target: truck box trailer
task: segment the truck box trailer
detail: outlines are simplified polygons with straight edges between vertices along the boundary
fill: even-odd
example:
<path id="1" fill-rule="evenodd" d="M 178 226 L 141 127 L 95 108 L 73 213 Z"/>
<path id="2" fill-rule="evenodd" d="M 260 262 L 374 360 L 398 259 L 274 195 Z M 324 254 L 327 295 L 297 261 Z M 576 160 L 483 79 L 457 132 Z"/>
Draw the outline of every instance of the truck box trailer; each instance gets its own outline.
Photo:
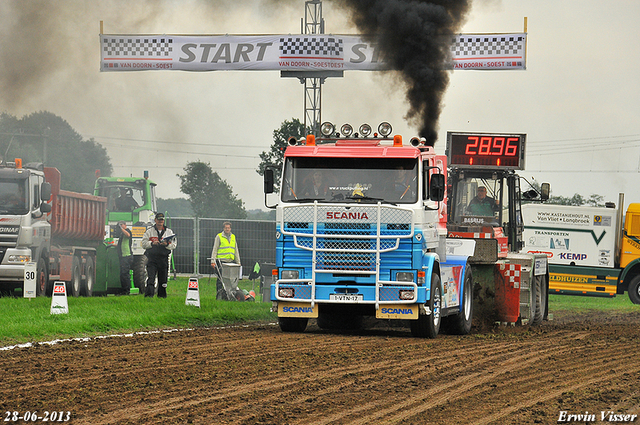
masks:
<path id="1" fill-rule="evenodd" d="M 620 193 L 618 205 L 611 208 L 541 204 L 527 204 L 522 206 L 524 223 L 524 252 L 543 254 L 548 257 L 550 270 L 550 292 L 558 294 L 612 297 L 627 291 L 632 302 L 640 304 L 640 204 L 630 204 L 624 217 L 624 196 Z"/>

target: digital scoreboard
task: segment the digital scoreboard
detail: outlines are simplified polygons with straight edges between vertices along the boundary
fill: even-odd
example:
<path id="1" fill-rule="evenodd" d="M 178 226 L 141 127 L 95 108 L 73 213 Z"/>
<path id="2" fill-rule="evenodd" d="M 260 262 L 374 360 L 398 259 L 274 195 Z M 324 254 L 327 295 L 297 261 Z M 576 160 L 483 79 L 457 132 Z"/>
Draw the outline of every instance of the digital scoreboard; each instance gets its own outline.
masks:
<path id="1" fill-rule="evenodd" d="M 524 170 L 525 141 L 526 134 L 487 133 L 447 132 L 446 152 L 450 166 L 461 168 L 505 169 Z"/>

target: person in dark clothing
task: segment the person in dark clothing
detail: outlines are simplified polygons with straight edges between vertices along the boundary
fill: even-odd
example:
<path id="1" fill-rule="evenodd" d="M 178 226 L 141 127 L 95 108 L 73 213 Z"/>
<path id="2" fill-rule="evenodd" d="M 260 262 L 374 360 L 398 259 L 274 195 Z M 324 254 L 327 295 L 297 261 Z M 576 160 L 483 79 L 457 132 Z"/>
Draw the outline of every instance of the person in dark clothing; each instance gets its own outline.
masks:
<path id="1" fill-rule="evenodd" d="M 133 261 L 131 231 L 128 229 L 125 221 L 119 221 L 115 231 L 115 237 L 118 238 L 118 243 L 117 247 L 120 264 L 120 278 L 121 288 L 120 295 L 129 295 L 131 286 L 130 281 L 130 275 L 129 270 L 131 269 Z"/>
<path id="2" fill-rule="evenodd" d="M 120 189 L 120 193 L 119 197 L 115 199 L 115 205 L 116 211 L 124 212 L 128 212 L 133 211 L 133 209 L 140 207 L 133 198 L 133 192 L 131 188 L 127 188 L 121 187 Z"/>
<path id="3" fill-rule="evenodd" d="M 499 211 L 499 203 L 493 198 L 487 196 L 487 192 L 486 187 L 480 186 L 477 190 L 477 195 L 472 199 L 467 208 L 468 213 L 472 215 L 481 216 L 486 216 L 493 217 L 494 213 L 495 212 Z"/>
<path id="4" fill-rule="evenodd" d="M 167 281 L 169 268 L 168 259 L 171 252 L 177 245 L 176 237 L 172 230 L 166 227 L 164 223 L 165 218 L 163 213 L 158 213 L 155 217 L 155 225 L 147 229 L 142 238 L 141 245 L 145 250 L 145 255 L 148 257 L 147 268 L 148 277 L 145 292 L 145 297 L 154 297 L 154 285 L 157 274 L 158 282 L 158 298 L 166 298 Z"/>

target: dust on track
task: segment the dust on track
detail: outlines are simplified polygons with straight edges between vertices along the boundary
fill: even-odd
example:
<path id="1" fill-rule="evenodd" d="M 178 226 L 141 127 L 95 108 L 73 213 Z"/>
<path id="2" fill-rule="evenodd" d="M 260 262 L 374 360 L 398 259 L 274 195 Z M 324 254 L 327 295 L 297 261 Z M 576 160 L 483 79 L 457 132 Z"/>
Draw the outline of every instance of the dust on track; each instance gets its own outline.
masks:
<path id="1" fill-rule="evenodd" d="M 345 424 L 500 424 L 557 423 L 560 410 L 581 414 L 612 410 L 618 413 L 640 414 L 640 359 L 637 354 L 640 340 L 640 312 L 623 314 L 556 314 L 556 320 L 537 327 L 496 328 L 463 336 L 442 335 L 434 340 L 412 338 L 406 329 L 381 326 L 350 333 L 324 332 L 312 324 L 304 334 L 284 334 L 274 325 L 261 325 L 223 329 L 204 329 L 65 342 L 54 345 L 37 345 L 0 352 L 2 378 L 0 386 L 0 412 L 15 411 L 70 411 L 73 424 Z"/>

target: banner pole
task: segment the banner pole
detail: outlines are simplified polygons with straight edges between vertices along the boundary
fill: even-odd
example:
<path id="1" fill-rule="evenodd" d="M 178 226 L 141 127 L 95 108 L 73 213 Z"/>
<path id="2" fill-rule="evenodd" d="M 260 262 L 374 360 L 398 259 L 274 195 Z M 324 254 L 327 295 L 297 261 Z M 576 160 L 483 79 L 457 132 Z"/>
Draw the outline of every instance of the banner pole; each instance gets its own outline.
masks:
<path id="1" fill-rule="evenodd" d="M 524 57 L 525 69 L 526 69 L 527 58 L 528 36 L 527 32 L 528 28 L 528 18 L 526 17 L 524 17 L 524 33 L 526 38 L 525 39 Z"/>

